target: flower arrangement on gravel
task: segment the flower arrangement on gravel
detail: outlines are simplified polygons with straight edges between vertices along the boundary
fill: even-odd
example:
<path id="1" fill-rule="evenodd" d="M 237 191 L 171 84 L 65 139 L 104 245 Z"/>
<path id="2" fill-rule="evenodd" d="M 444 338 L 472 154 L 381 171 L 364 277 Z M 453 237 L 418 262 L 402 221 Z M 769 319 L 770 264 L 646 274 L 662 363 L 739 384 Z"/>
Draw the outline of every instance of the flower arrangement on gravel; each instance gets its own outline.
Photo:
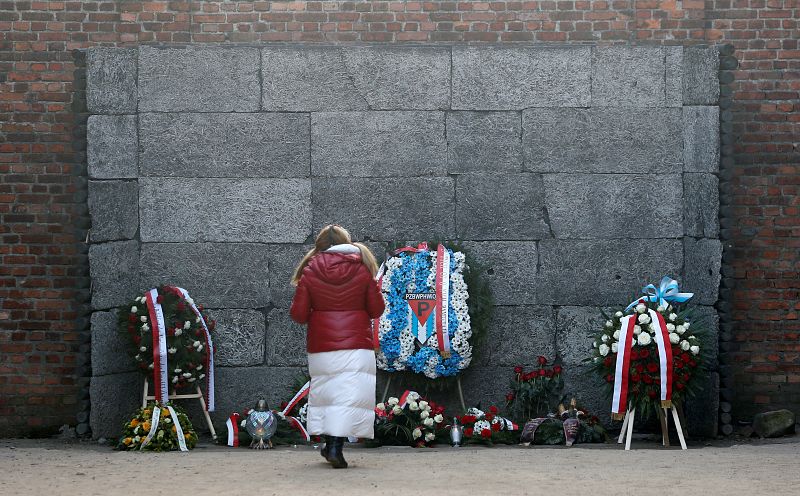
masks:
<path id="1" fill-rule="evenodd" d="M 427 447 L 434 444 L 438 435 L 444 431 L 444 408 L 432 401 L 427 400 L 414 391 L 407 391 L 399 398 L 391 397 L 384 403 L 377 403 L 375 410 L 376 415 L 375 440 L 373 444 L 384 445 L 406 445 L 416 447 Z"/>
<path id="2" fill-rule="evenodd" d="M 197 442 L 197 435 L 188 417 L 180 407 L 168 403 L 163 405 L 152 401 L 145 407 L 138 410 L 129 421 L 124 424 L 123 433 L 118 442 L 117 449 L 124 450 L 168 451 L 193 449 Z"/>
<path id="3" fill-rule="evenodd" d="M 538 367 L 526 372 L 523 366 L 515 366 L 514 371 L 514 378 L 511 384 L 512 389 L 506 396 L 507 408 L 518 417 L 526 420 L 536 417 L 542 417 L 554 412 L 556 406 L 563 401 L 564 382 L 563 377 L 563 367 L 558 364 L 548 367 L 548 359 L 543 356 L 537 356 Z"/>
<path id="4" fill-rule="evenodd" d="M 157 302 L 161 307 L 166 334 L 166 346 L 169 382 L 172 389 L 195 385 L 207 378 L 211 358 L 206 334 L 201 321 L 201 316 L 207 324 L 209 332 L 214 332 L 215 322 L 207 318 L 201 305 L 194 306 L 200 314 L 196 314 L 193 308 L 194 303 L 192 299 L 173 286 L 160 286 L 157 290 Z M 154 356 L 153 317 L 148 308 L 146 293 L 120 309 L 118 317 L 118 329 L 130 343 L 129 352 L 142 372 L 149 377 L 154 373 Z"/>
<path id="5" fill-rule="evenodd" d="M 486 444 L 490 445 L 496 443 L 511 444 L 516 442 L 519 436 L 518 425 L 510 420 L 500 416 L 498 407 L 494 406 L 490 406 L 486 412 L 477 407 L 472 407 L 459 419 L 463 427 L 464 444 Z"/>
<path id="6" fill-rule="evenodd" d="M 702 321 L 693 318 L 694 309 L 681 305 L 691 297 L 691 293 L 678 293 L 684 297 L 670 301 L 657 296 L 640 298 L 624 309 L 611 313 L 603 312 L 604 327 L 592 337 L 593 347 L 590 361 L 595 371 L 605 381 L 607 393 L 613 398 L 622 396 L 619 390 L 627 384 L 627 405 L 620 405 L 622 412 L 629 405 L 646 415 L 658 408 L 674 403 L 681 404 L 687 396 L 695 394 L 702 387 L 700 379 L 704 374 L 706 352 L 703 342 L 705 331 Z M 666 277 L 658 289 L 651 285 L 644 289 L 652 288 L 651 292 L 666 293 L 661 289 L 673 284 L 676 293 L 678 284 Z M 620 341 L 623 334 L 623 321 L 629 325 L 631 332 L 625 332 L 629 342 L 629 349 Z M 617 367 L 618 353 L 625 351 L 628 368 Z M 666 387 L 662 389 L 662 376 L 667 379 Z M 659 350 L 663 342 L 664 357 Z M 620 383 L 615 391 L 615 382 Z"/>
<path id="7" fill-rule="evenodd" d="M 377 326 L 380 349 L 377 354 L 378 368 L 392 372 L 411 370 L 432 379 L 454 376 L 469 366 L 473 357 L 473 346 L 485 332 L 491 312 L 492 301 L 487 284 L 479 280 L 479 270 L 470 269 L 466 255 L 459 247 L 438 245 L 437 249 L 431 249 L 424 243 L 415 248 L 407 247 L 398 249 L 385 261 L 379 279 L 386 303 L 386 309 Z"/>

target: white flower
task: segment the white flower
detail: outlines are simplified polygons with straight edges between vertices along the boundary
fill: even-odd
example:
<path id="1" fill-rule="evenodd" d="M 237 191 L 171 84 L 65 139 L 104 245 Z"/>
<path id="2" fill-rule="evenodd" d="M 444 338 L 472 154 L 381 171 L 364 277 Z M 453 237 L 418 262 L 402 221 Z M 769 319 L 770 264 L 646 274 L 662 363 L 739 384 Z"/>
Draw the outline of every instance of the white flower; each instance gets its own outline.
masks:
<path id="1" fill-rule="evenodd" d="M 192 345 L 194 347 L 198 347 L 202 344 L 198 341 L 194 341 Z"/>
<path id="2" fill-rule="evenodd" d="M 690 347 L 690 350 L 693 355 L 698 355 L 700 350 L 699 346 L 695 345 Z"/>
<path id="3" fill-rule="evenodd" d="M 135 436 L 133 440 L 135 441 L 133 442 L 139 442 L 141 440 L 140 436 Z"/>
<path id="4" fill-rule="evenodd" d="M 420 409 L 424 410 L 428 409 L 429 402 L 423 400 L 421 401 L 419 401 L 419 405 Z"/>
<path id="5" fill-rule="evenodd" d="M 177 374 L 182 372 L 182 369 L 178 368 L 176 368 L 175 370 L 174 368 L 174 373 L 176 373 Z"/>
<path id="6" fill-rule="evenodd" d="M 680 346 L 683 351 L 687 351 L 689 350 L 691 346 L 689 342 L 685 340 L 683 340 L 682 342 L 681 340 Z"/>
<path id="7" fill-rule="evenodd" d="M 171 423 L 172 421 L 170 417 L 166 417 L 164 421 L 166 423 Z"/>
<path id="8" fill-rule="evenodd" d="M 141 330 L 146 332 L 150 330 L 149 326 L 147 324 L 143 324 L 141 327 Z"/>
<path id="9" fill-rule="evenodd" d="M 140 321 L 143 322 L 147 322 L 147 317 L 145 315 L 141 315 L 143 316 L 140 316 Z"/>
<path id="10" fill-rule="evenodd" d="M 686 330 L 686 326 L 684 325 L 680 325 L 676 327 L 676 332 L 677 330 L 678 334 L 684 334 Z"/>
<path id="11" fill-rule="evenodd" d="M 660 305 L 657 307 L 657 311 L 660 313 L 662 313 L 666 311 L 666 307 L 662 306 L 664 305 Z"/>
<path id="12" fill-rule="evenodd" d="M 182 374 L 184 378 L 188 378 L 191 377 L 192 374 L 188 372 L 186 372 Z"/>
<path id="13" fill-rule="evenodd" d="M 435 434 L 433 433 L 427 433 L 425 436 L 425 438 L 426 442 L 430 442 L 434 440 L 435 438 Z"/>
<path id="14" fill-rule="evenodd" d="M 436 423 L 440 423 L 443 421 L 443 417 L 441 414 L 437 414 L 434 418 L 434 420 Z"/>
<path id="15" fill-rule="evenodd" d="M 598 349 L 599 352 L 601 356 L 607 356 L 610 350 L 609 346 L 605 344 L 601 344 Z"/>
<path id="16" fill-rule="evenodd" d="M 423 420 L 423 424 L 426 426 L 431 427 L 434 425 L 434 421 L 432 418 L 428 417 Z"/>
<path id="17" fill-rule="evenodd" d="M 638 313 L 642 314 L 646 312 L 647 308 L 644 304 L 640 303 L 635 308 Z"/>
<path id="18" fill-rule="evenodd" d="M 669 322 L 666 326 L 667 330 L 670 332 L 674 332 L 676 328 L 674 324 L 670 323 Z"/>
<path id="19" fill-rule="evenodd" d="M 638 336 L 637 340 L 639 345 L 642 346 L 646 346 L 651 343 L 652 339 L 649 333 L 640 333 Z"/>
<path id="20" fill-rule="evenodd" d="M 620 330 L 616 330 L 612 336 L 614 340 L 619 340 L 620 334 Z"/>
<path id="21" fill-rule="evenodd" d="M 621 311 L 617 311 L 614 316 L 619 318 L 623 316 L 623 313 Z"/>
<path id="22" fill-rule="evenodd" d="M 674 313 L 670 313 L 668 317 L 670 321 L 675 321 L 677 319 L 677 315 Z"/>
<path id="23" fill-rule="evenodd" d="M 601 337 L 602 342 L 604 343 L 608 342 L 609 338 L 609 336 L 605 334 Z"/>
<path id="24" fill-rule="evenodd" d="M 194 382 L 196 379 L 193 377 L 192 377 L 188 379 L 188 382 Z"/>
<path id="25" fill-rule="evenodd" d="M 408 398 L 414 401 L 417 401 L 420 397 L 420 396 L 417 392 L 411 391 L 408 396 Z"/>
<path id="26" fill-rule="evenodd" d="M 141 361 L 142 358 L 140 354 L 137 354 L 135 357 L 135 358 L 137 361 Z"/>
<path id="27" fill-rule="evenodd" d="M 202 351 L 204 347 L 203 346 L 203 345 L 199 346 L 198 345 L 197 350 L 198 352 Z"/>
<path id="28" fill-rule="evenodd" d="M 200 371 L 203 367 L 203 365 L 197 365 L 196 368 L 197 371 Z"/>
<path id="29" fill-rule="evenodd" d="M 192 326 L 191 325 L 190 321 L 185 321 L 184 324 L 183 328 L 186 329 L 188 329 Z"/>
<path id="30" fill-rule="evenodd" d="M 171 382 L 173 383 L 177 383 L 179 380 L 180 379 L 176 376 L 173 377 Z"/>
<path id="31" fill-rule="evenodd" d="M 182 330 L 180 328 L 176 328 L 175 331 L 175 336 L 181 336 L 182 334 Z"/>
<path id="32" fill-rule="evenodd" d="M 199 377 L 199 379 L 202 379 L 206 377 L 205 374 L 200 374 Z"/>
<path id="33" fill-rule="evenodd" d="M 422 410 L 420 413 L 420 417 L 421 419 L 425 419 L 429 418 L 430 415 L 428 411 L 426 410 Z"/>
<path id="34" fill-rule="evenodd" d="M 138 312 L 138 308 L 136 306 L 132 306 L 130 311 L 132 312 L 130 313 L 136 313 Z"/>
<path id="35" fill-rule="evenodd" d="M 680 340 L 680 336 L 676 333 L 670 333 L 669 336 L 670 343 L 674 344 L 678 344 Z"/>
<path id="36" fill-rule="evenodd" d="M 385 411 L 386 409 L 386 407 L 384 403 L 383 402 L 376 404 L 376 408 L 381 411 Z"/>
<path id="37" fill-rule="evenodd" d="M 611 352 L 616 353 L 617 353 L 618 349 L 618 343 L 613 343 L 611 347 Z"/>
<path id="38" fill-rule="evenodd" d="M 419 406 L 417 402 L 415 401 L 410 401 L 408 404 L 410 410 L 413 411 L 417 411 L 419 410 Z"/>
<path id="39" fill-rule="evenodd" d="M 398 406 L 400 405 L 395 405 L 394 407 L 393 405 L 392 412 L 396 415 L 402 413 L 403 409 Z"/>
<path id="40" fill-rule="evenodd" d="M 649 315 L 645 314 L 641 314 L 638 318 L 638 322 L 641 324 L 646 324 L 650 322 L 650 318 Z"/>
<path id="41" fill-rule="evenodd" d="M 142 352 L 144 352 L 148 349 L 147 348 L 143 346 L 138 349 Z"/>
<path id="42" fill-rule="evenodd" d="M 639 335 L 641 332 L 641 327 L 637 325 L 635 325 L 634 328 L 634 333 L 635 335 Z"/>
<path id="43" fill-rule="evenodd" d="M 688 330 L 690 326 L 690 322 L 685 322 L 683 325 L 685 328 L 686 329 Z"/>
<path id="44" fill-rule="evenodd" d="M 613 326 L 613 324 L 611 320 L 607 320 L 605 323 L 605 327 L 608 328 L 614 327 Z"/>
<path id="45" fill-rule="evenodd" d="M 593 348 L 597 348 L 598 347 L 598 343 L 597 342 L 593 342 L 592 344 Z"/>
<path id="46" fill-rule="evenodd" d="M 413 439 L 417 439 L 422 436 L 422 432 L 419 428 L 415 428 L 412 433 Z"/>
<path id="47" fill-rule="evenodd" d="M 195 319 L 195 323 L 200 323 L 201 321 L 200 317 L 196 317 Z"/>
<path id="48" fill-rule="evenodd" d="M 242 420 L 240 424 L 242 428 L 246 427 L 246 419 Z"/>
<path id="49" fill-rule="evenodd" d="M 154 368 L 154 365 L 155 364 L 151 363 L 148 368 L 151 370 L 155 369 Z"/>
<path id="50" fill-rule="evenodd" d="M 172 347 L 168 349 L 168 353 L 171 354 L 175 354 L 177 350 L 176 348 Z"/>

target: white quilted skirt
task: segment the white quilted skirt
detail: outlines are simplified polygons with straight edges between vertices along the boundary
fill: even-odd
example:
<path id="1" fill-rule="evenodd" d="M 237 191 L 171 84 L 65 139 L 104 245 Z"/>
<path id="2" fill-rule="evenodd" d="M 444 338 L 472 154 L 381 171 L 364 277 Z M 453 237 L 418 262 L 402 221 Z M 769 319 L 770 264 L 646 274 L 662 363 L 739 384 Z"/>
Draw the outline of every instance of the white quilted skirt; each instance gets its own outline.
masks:
<path id="1" fill-rule="evenodd" d="M 374 351 L 361 349 L 315 353 L 308 354 L 309 373 L 311 377 L 307 417 L 307 431 L 313 435 L 327 435 L 339 437 L 354 437 L 370 439 L 374 438 L 376 370 L 376 360 Z"/>

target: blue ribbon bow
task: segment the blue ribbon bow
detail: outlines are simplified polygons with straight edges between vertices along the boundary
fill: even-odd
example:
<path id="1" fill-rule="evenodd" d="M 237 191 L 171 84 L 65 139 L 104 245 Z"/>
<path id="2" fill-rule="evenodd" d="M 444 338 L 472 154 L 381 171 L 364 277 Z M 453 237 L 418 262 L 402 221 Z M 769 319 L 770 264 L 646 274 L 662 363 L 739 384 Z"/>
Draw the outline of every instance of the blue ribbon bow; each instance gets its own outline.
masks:
<path id="1" fill-rule="evenodd" d="M 659 306 L 666 306 L 670 303 L 684 303 L 693 297 L 694 293 L 680 293 L 677 281 L 665 275 L 661 280 L 658 288 L 652 284 L 646 286 L 641 290 L 645 296 L 638 299 L 630 303 L 625 310 L 627 312 L 638 304 L 646 301 L 653 302 L 657 302 Z"/>

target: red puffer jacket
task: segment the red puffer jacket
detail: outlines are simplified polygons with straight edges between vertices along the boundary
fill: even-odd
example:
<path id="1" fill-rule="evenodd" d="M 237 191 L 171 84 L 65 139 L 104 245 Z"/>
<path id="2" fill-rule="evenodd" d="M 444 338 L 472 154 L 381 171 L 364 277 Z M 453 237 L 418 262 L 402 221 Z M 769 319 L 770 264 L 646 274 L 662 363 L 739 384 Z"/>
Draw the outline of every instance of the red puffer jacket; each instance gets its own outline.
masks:
<path id="1" fill-rule="evenodd" d="M 373 349 L 373 339 L 370 319 L 379 317 L 383 313 L 385 304 L 378 285 L 362 262 L 360 253 L 344 253 L 327 251 L 315 255 L 304 270 L 296 290 L 290 312 L 292 319 L 301 324 L 308 324 L 307 339 L 307 352 L 312 353 L 356 349 Z"/>

